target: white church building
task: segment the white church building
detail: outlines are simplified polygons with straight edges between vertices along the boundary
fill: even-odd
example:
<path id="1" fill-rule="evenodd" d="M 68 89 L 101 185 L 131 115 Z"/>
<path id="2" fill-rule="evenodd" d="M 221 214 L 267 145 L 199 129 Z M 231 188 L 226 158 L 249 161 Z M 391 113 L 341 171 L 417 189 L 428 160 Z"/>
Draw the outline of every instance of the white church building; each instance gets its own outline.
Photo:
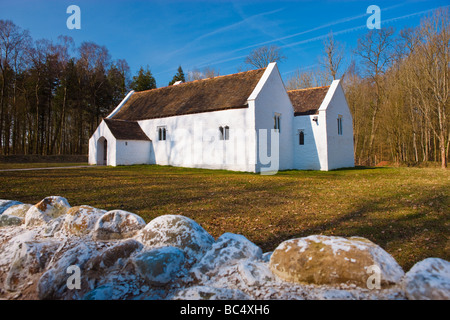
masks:
<path id="1" fill-rule="evenodd" d="M 354 155 L 352 117 L 339 79 L 333 81 L 330 86 L 286 91 L 276 63 L 270 63 L 266 68 L 173 85 L 161 88 L 138 92 L 131 91 L 112 113 L 102 120 L 89 141 L 89 164 L 116 166 L 120 165 L 149 164 L 253 172 L 272 174 L 280 170 L 298 169 L 303 170 L 328 170 L 354 166 Z"/>

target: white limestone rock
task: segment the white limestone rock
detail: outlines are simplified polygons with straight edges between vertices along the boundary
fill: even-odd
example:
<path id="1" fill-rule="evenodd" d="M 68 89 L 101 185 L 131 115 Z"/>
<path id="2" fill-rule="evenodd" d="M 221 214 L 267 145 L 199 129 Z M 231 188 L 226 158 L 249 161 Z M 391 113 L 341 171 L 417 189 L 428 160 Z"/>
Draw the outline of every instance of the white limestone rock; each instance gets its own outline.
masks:
<path id="1" fill-rule="evenodd" d="M 28 230 L 20 226 L 13 229 L 8 230 L 13 235 L 8 237 L 4 241 L 1 246 L 0 263 L 0 270 L 5 271 L 9 270 L 11 264 L 14 260 L 16 253 L 21 250 L 23 245 L 28 242 L 33 242 L 38 240 L 39 232 L 36 230 Z M 6 228 L 1 230 L 7 230 Z"/>
<path id="2" fill-rule="evenodd" d="M 113 280 L 103 284 L 88 292 L 83 296 L 82 300 L 130 300 L 128 299 L 137 300 L 160 300 L 165 299 L 166 293 L 163 287 L 159 289 L 154 287 L 150 288 L 145 284 L 138 282 L 131 277 L 127 278 L 123 276 L 122 280 L 118 281 Z"/>
<path id="3" fill-rule="evenodd" d="M 145 226 L 136 238 L 138 240 L 148 247 L 173 246 L 178 248 L 184 251 L 188 263 L 191 264 L 200 259 L 203 255 L 211 246 L 214 242 L 214 238 L 198 224 L 198 223 L 191 219 L 180 215 L 163 215 L 154 219 Z"/>
<path id="4" fill-rule="evenodd" d="M 260 261 L 251 259 L 243 260 L 238 262 L 238 270 L 243 280 L 247 286 L 261 286 L 268 283 L 266 282 L 274 281 L 275 277 L 268 267 L 268 264 Z"/>
<path id="5" fill-rule="evenodd" d="M 90 291 L 84 295 L 82 299 L 85 300 L 114 300 L 114 298 L 118 299 L 114 295 L 114 285 L 109 283 L 98 287 L 93 290 Z"/>
<path id="6" fill-rule="evenodd" d="M 140 251 L 144 247 L 141 243 L 133 239 L 127 239 L 125 240 L 121 240 L 116 242 L 111 246 L 102 251 L 87 262 L 86 267 L 89 271 L 100 272 L 106 272 L 117 264 L 124 266 L 128 260 L 129 257 L 133 254 Z"/>
<path id="7" fill-rule="evenodd" d="M 0 227 L 19 225 L 23 224 L 25 219 L 26 212 L 29 210 L 32 205 L 28 204 L 19 203 L 17 204 L 9 205 L 12 203 L 18 203 L 15 201 L 12 201 L 8 202 L 9 207 L 0 214 Z"/>
<path id="8" fill-rule="evenodd" d="M 4 211 L 11 207 L 12 206 L 22 204 L 21 202 L 12 200 L 0 200 L 0 215 L 4 213 Z"/>
<path id="9" fill-rule="evenodd" d="M 317 293 L 316 299 L 321 300 L 354 300 L 356 299 L 352 292 L 348 290 L 336 289 L 330 288 L 328 289 L 323 289 L 318 295 Z"/>
<path id="10" fill-rule="evenodd" d="M 170 246 L 154 248 L 142 252 L 132 259 L 138 273 L 150 284 L 156 286 L 162 286 L 172 281 L 180 272 L 184 264 L 185 260 L 184 252 L 178 248 Z"/>
<path id="11" fill-rule="evenodd" d="M 73 207 L 68 210 L 63 223 L 62 227 L 62 231 L 68 234 L 77 236 L 81 236 L 89 234 L 93 230 L 96 223 L 107 211 L 95 208 L 90 206 L 83 205 Z"/>
<path id="12" fill-rule="evenodd" d="M 347 238 L 320 235 L 288 240 L 280 244 L 273 253 L 270 260 L 270 270 L 278 277 L 283 280 L 298 283 L 324 284 L 329 285 L 344 283 L 353 284 L 368 289 L 368 282 L 373 273 L 370 269 L 378 267 L 380 271 L 380 285 L 384 286 L 399 283 L 404 274 L 402 269 L 390 254 L 369 240 L 358 237 Z"/>
<path id="13" fill-rule="evenodd" d="M 82 298 L 84 300 L 124 300 L 129 293 L 129 288 L 126 283 L 121 283 L 109 282 L 98 287 L 94 289 L 85 294 Z"/>
<path id="14" fill-rule="evenodd" d="M 74 266 L 78 267 L 80 270 L 80 275 L 81 285 L 86 286 L 87 279 L 83 279 L 84 266 L 91 256 L 95 253 L 89 243 L 78 242 L 76 243 L 68 244 L 69 248 L 62 246 L 58 249 L 56 254 L 52 258 L 46 271 L 39 280 L 37 288 L 38 298 L 41 299 L 78 299 L 82 297 L 78 296 L 84 291 L 81 290 L 71 290 L 67 284 L 68 279 L 73 272 L 69 267 Z M 62 253 L 58 253 L 59 249 Z"/>
<path id="15" fill-rule="evenodd" d="M 45 198 L 34 206 L 30 207 L 25 216 L 25 227 L 31 227 L 46 224 L 51 220 L 65 214 L 71 207 L 66 198 L 58 196 L 51 196 Z"/>
<path id="16" fill-rule="evenodd" d="M 269 263 L 270 261 L 271 255 L 272 257 L 273 252 L 272 251 L 270 252 L 263 253 L 261 260 L 262 258 L 262 261 Z"/>
<path id="17" fill-rule="evenodd" d="M 251 297 L 246 294 L 240 290 L 236 289 L 224 288 L 219 288 L 208 286 L 194 286 L 192 287 L 186 288 L 176 292 L 172 298 L 172 300 L 251 300 Z"/>
<path id="18" fill-rule="evenodd" d="M 11 215 L 5 214 L 4 213 L 0 215 L 0 227 L 13 226 L 20 225 L 23 223 L 24 219 L 24 218 L 19 217 Z"/>
<path id="19" fill-rule="evenodd" d="M 32 206 L 31 204 L 27 204 L 19 203 L 21 204 L 16 204 L 11 206 L 4 211 L 3 214 L 11 215 L 14 216 L 22 218 L 25 218 L 25 216 L 27 212 Z"/>
<path id="20" fill-rule="evenodd" d="M 5 282 L 5 288 L 11 291 L 15 291 L 27 284 L 32 276 L 44 270 L 48 262 L 59 245 L 58 241 L 35 241 L 31 242 L 24 242 L 19 245 L 9 269 Z"/>
<path id="21" fill-rule="evenodd" d="M 405 293 L 409 300 L 450 300 L 450 262 L 439 258 L 428 258 L 415 264 L 408 273 L 407 272 L 402 282 L 402 286 Z"/>
<path id="22" fill-rule="evenodd" d="M 211 275 L 215 273 L 217 269 L 228 264 L 236 263 L 242 259 L 260 259 L 262 256 L 262 249 L 251 242 L 244 236 L 230 233 L 225 233 L 219 237 L 215 243 L 211 247 L 204 255 L 198 263 L 192 268 L 191 272 L 198 278 L 200 278 L 205 275 Z"/>
<path id="23" fill-rule="evenodd" d="M 93 229 L 92 234 L 94 239 L 99 240 L 104 240 L 123 239 L 127 238 L 132 237 L 141 229 L 145 227 L 145 221 L 139 216 L 133 213 L 121 210 L 113 210 L 105 213 L 97 220 Z"/>
<path id="24" fill-rule="evenodd" d="M 50 220 L 45 224 L 43 232 L 43 236 L 48 237 L 53 237 L 57 232 L 61 230 L 66 215 L 62 215 Z"/>

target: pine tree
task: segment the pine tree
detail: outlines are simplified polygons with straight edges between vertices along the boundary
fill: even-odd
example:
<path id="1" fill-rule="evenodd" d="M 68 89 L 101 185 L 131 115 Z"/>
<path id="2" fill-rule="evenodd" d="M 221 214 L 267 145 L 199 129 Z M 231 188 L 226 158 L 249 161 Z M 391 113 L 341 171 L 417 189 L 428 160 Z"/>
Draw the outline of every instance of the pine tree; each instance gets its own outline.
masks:
<path id="1" fill-rule="evenodd" d="M 137 75 L 133 77 L 132 82 L 130 86 L 132 90 L 137 91 L 142 91 L 156 88 L 156 81 L 147 65 L 147 67 L 145 71 L 142 66 Z"/>
<path id="2" fill-rule="evenodd" d="M 185 82 L 185 76 L 181 66 L 179 66 L 177 70 L 177 72 L 173 78 L 169 83 L 169 86 L 174 84 L 175 82 L 180 81 Z"/>

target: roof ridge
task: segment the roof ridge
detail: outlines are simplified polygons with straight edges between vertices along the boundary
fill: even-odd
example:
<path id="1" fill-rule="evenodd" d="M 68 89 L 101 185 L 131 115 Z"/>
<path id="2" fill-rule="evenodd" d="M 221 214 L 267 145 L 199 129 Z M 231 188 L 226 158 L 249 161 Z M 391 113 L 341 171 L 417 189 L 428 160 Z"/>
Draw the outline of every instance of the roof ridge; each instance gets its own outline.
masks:
<path id="1" fill-rule="evenodd" d="M 328 88 L 331 86 L 329 85 L 327 86 L 321 86 L 306 88 L 297 89 L 289 90 L 286 92 L 301 91 L 312 90 L 317 89 L 321 89 Z"/>
<path id="2" fill-rule="evenodd" d="M 130 122 L 138 122 L 134 120 L 127 120 L 121 119 L 109 118 L 105 117 L 104 119 L 103 117 L 103 120 L 110 121 L 115 121 Z"/>
<path id="3" fill-rule="evenodd" d="M 188 84 L 196 83 L 196 82 L 212 80 L 219 78 L 228 77 L 238 75 L 240 74 L 253 72 L 265 69 L 267 68 L 260 68 L 258 69 L 254 69 L 226 75 L 219 75 L 211 78 L 207 78 L 190 81 L 188 82 L 184 82 L 174 86 L 175 85 L 168 85 L 163 87 L 155 88 L 147 90 L 139 91 L 138 91 L 133 94 L 139 94 L 162 89 L 187 85 Z"/>

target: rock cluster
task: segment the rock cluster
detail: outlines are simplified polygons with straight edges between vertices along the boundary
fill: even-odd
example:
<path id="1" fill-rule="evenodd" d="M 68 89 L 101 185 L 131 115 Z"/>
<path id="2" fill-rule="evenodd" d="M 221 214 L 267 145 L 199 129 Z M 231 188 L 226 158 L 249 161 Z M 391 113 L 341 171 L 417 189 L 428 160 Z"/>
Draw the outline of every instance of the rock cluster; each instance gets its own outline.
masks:
<path id="1" fill-rule="evenodd" d="M 437 258 L 429 258 L 418 263 L 406 274 L 390 254 L 367 239 L 356 237 L 346 238 L 316 235 L 284 241 L 273 252 L 263 253 L 261 249 L 242 235 L 226 233 L 215 239 L 194 220 L 180 215 L 166 215 L 158 217 L 146 224 L 142 218 L 133 213 L 121 210 L 106 211 L 85 205 L 72 207 L 64 197 L 50 196 L 33 205 L 7 200 L 0 200 L 0 282 L 0 298 L 9 299 L 229 299 L 237 300 L 252 299 L 450 299 L 450 262 Z"/>

